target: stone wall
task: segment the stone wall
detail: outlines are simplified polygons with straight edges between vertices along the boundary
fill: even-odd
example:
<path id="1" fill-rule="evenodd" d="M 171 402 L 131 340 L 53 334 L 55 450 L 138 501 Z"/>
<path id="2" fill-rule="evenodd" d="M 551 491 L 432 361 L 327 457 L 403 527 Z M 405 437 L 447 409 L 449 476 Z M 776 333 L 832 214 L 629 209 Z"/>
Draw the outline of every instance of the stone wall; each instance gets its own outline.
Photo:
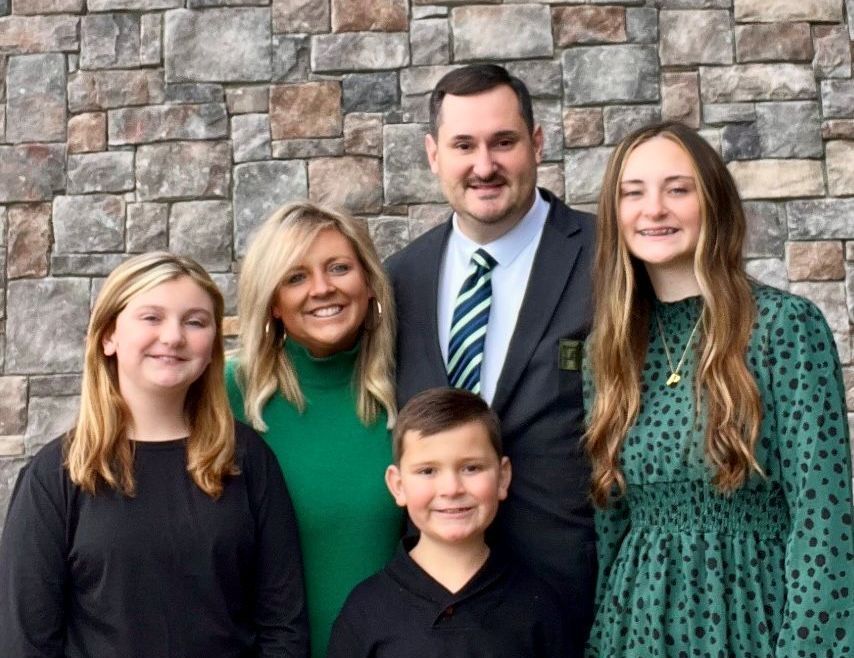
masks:
<path id="1" fill-rule="evenodd" d="M 850 324 L 854 316 L 854 82 L 852 78 L 853 0 L 601 0 L 513 3 L 407 0 L 0 0 L 0 379 L 0 521 L 18 468 L 45 442 L 69 426 L 74 414 L 88 307 L 104 276 L 127 255 L 161 247 L 193 255 L 209 268 L 227 295 L 229 316 L 234 314 L 235 270 L 250 231 L 278 204 L 298 196 L 341 206 L 366 219 L 384 256 L 444 218 L 447 211 L 422 151 L 427 95 L 436 80 L 455 64 L 483 60 L 502 62 L 529 84 L 546 138 L 540 181 L 578 207 L 592 208 L 610 146 L 636 126 L 660 117 L 679 119 L 697 128 L 722 154 L 741 188 L 750 213 L 749 270 L 755 277 L 814 299 L 829 318 L 845 366 L 850 406 L 854 401 Z"/>

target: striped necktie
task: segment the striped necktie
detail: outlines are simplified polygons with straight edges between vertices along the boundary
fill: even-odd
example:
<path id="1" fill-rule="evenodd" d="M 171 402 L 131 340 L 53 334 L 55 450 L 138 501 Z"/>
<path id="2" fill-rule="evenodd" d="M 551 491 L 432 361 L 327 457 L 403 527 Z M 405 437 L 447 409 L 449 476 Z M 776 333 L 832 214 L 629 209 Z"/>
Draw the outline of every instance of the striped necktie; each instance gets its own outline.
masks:
<path id="1" fill-rule="evenodd" d="M 472 256 L 473 270 L 463 283 L 455 304 L 449 338 L 448 361 L 447 371 L 451 386 L 466 389 L 479 394 L 481 387 L 481 371 L 487 326 L 490 311 L 492 294 L 491 277 L 493 268 L 497 262 L 483 249 L 478 249 Z"/>

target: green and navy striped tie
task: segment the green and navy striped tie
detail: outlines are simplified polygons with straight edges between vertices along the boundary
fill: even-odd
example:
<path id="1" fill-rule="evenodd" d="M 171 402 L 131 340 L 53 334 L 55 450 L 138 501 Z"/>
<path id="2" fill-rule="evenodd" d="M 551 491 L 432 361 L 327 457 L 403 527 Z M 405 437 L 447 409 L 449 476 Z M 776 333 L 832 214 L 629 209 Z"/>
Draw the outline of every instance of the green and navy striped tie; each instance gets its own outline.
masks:
<path id="1" fill-rule="evenodd" d="M 448 361 L 447 371 L 451 386 L 466 389 L 479 394 L 481 387 L 481 367 L 492 296 L 491 275 L 496 262 L 485 249 L 478 249 L 472 256 L 473 270 L 463 283 L 455 304 L 449 338 Z"/>

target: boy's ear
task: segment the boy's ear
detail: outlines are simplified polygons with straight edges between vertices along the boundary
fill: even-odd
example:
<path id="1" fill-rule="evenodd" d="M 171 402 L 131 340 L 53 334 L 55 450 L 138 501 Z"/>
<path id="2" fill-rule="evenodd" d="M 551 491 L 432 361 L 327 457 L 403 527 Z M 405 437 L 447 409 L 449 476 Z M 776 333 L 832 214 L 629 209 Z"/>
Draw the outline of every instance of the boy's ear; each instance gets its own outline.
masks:
<path id="1" fill-rule="evenodd" d="M 499 468 L 498 499 L 503 501 L 507 498 L 509 486 L 512 478 L 512 469 L 510 461 L 508 457 L 504 456 L 501 460 Z"/>
<path id="2" fill-rule="evenodd" d="M 386 485 L 398 506 L 402 507 L 406 507 L 406 498 L 403 489 L 400 471 L 398 466 L 392 464 L 387 467 L 385 474 L 385 481 Z"/>

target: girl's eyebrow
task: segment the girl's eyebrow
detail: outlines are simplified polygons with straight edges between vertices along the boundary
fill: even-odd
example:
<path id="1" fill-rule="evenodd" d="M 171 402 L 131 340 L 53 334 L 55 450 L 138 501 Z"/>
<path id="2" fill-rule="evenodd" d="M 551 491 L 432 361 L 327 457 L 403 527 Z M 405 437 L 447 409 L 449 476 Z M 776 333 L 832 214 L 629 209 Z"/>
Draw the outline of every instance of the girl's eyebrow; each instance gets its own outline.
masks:
<path id="1" fill-rule="evenodd" d="M 677 174 L 665 178 L 665 183 L 671 182 L 679 180 L 693 181 L 694 177 L 690 175 Z M 641 184 L 646 182 L 640 179 L 625 179 L 621 181 L 620 180 L 620 184 Z"/>

